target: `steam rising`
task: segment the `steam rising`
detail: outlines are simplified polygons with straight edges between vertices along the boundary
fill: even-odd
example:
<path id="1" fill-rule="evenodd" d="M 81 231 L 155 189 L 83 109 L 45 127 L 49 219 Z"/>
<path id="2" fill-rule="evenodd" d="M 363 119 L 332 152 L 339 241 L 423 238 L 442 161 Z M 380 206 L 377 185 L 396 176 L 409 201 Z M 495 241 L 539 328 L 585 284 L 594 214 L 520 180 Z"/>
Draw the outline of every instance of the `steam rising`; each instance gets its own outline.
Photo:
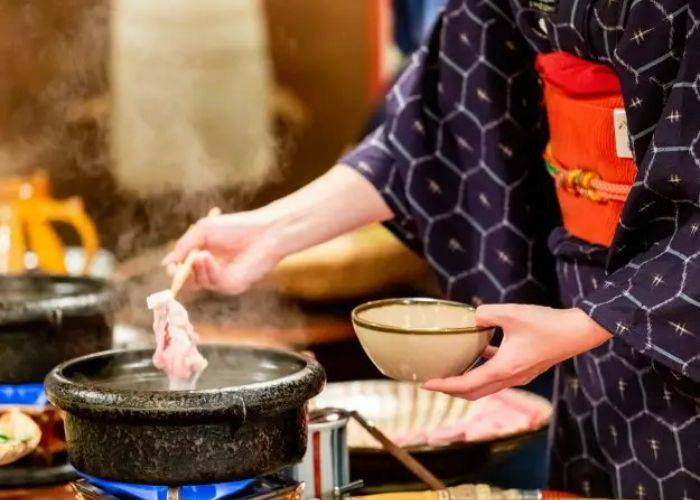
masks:
<path id="1" fill-rule="evenodd" d="M 52 0 L 23 3 L 17 10 L 17 31 L 13 43 L 24 47 L 24 34 L 50 32 L 44 41 L 21 54 L 25 66 L 49 67 L 43 74 L 49 82 L 35 88 L 24 80 L 15 85 L 25 93 L 23 104 L 16 105 L 0 132 L 0 176 L 29 174 L 37 168 L 49 169 L 54 193 L 58 197 L 79 193 L 101 232 L 103 243 L 121 260 L 175 238 L 212 207 L 239 208 L 246 198 L 275 174 L 269 111 L 271 86 L 260 3 L 247 0 L 83 0 Z M 186 300 L 192 319 L 225 325 L 301 325 L 300 313 L 272 293 L 256 293 L 249 296 L 223 300 Z M 145 296 L 168 286 L 168 277 L 159 268 L 127 283 L 126 297 L 128 307 L 120 319 L 150 327 L 151 317 L 145 306 Z M 58 15 L 68 4 L 77 17 L 55 29 L 49 17 Z"/>
<path id="2" fill-rule="evenodd" d="M 122 185 L 140 192 L 162 192 L 166 186 L 195 191 L 225 185 L 232 186 L 257 187 L 267 178 L 272 166 L 269 102 L 271 88 L 267 60 L 267 49 L 260 2 L 245 0 L 120 0 L 114 3 L 112 23 L 113 146 L 117 177 Z"/>
<path id="3" fill-rule="evenodd" d="M 5 82 L 12 94 L 3 98 L 8 109 L 0 136 L 0 175 L 28 175 L 38 168 L 48 168 L 54 165 L 69 163 L 76 166 L 80 174 L 88 174 L 106 161 L 107 152 L 105 147 L 93 147 L 106 133 L 103 98 L 107 85 L 105 72 L 108 48 L 108 4 L 102 1 L 84 3 L 73 1 L 68 3 L 76 13 L 76 18 L 69 24 L 62 18 L 63 24 L 57 28 L 51 20 L 62 6 L 61 2 L 27 2 L 5 11 L 16 33 L 11 54 L 16 70 Z M 91 122 L 96 130 L 96 137 L 88 137 L 79 130 L 86 122 Z M 77 5 L 83 5 L 82 10 L 75 10 Z M 32 37 L 24 37 L 28 34 L 37 34 Z"/>
<path id="4" fill-rule="evenodd" d="M 261 327 L 268 330 L 261 333 L 268 338 L 258 337 L 258 333 L 254 333 L 256 340 L 273 343 L 284 339 L 277 338 L 277 330 L 303 328 L 306 323 L 305 317 L 298 306 L 273 291 L 261 289 L 256 289 L 240 296 L 234 297 L 217 296 L 206 292 L 198 292 L 182 291 L 178 299 L 187 309 L 189 315 L 194 325 L 206 325 L 207 331 L 197 332 L 206 336 L 205 341 L 225 341 L 226 331 L 230 329 L 240 331 L 247 342 L 251 336 L 244 332 L 257 332 Z M 170 283 L 165 273 L 154 272 L 139 279 L 129 282 L 124 296 L 125 306 L 118 317 L 121 322 L 133 324 L 150 331 L 153 316 L 145 306 L 147 297 L 155 291 L 166 289 Z"/>

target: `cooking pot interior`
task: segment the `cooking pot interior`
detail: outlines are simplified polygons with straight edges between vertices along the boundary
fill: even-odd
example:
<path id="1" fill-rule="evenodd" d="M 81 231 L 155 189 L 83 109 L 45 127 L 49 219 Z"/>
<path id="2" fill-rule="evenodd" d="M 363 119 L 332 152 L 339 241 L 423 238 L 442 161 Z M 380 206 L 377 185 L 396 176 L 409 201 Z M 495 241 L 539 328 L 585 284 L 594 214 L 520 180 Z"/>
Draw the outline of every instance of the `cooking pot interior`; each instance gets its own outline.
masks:
<path id="1" fill-rule="evenodd" d="M 305 368 L 306 363 L 303 359 L 281 352 L 231 346 L 201 345 L 200 350 L 208 362 L 208 366 L 197 381 L 196 390 L 208 390 L 267 382 L 295 374 Z M 62 375 L 72 381 L 106 389 L 133 391 L 168 391 L 168 380 L 162 371 L 154 367 L 151 360 L 153 350 L 129 350 L 87 357 L 79 362 L 67 365 L 63 370 Z"/>

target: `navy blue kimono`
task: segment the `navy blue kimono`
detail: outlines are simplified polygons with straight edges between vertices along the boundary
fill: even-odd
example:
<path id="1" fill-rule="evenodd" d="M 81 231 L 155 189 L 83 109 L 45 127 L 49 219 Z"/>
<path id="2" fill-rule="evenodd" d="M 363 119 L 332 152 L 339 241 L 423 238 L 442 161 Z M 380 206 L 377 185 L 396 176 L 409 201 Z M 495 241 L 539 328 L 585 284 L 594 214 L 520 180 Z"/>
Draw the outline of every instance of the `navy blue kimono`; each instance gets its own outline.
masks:
<path id="1" fill-rule="evenodd" d="M 382 194 L 396 216 L 387 224 L 405 243 L 425 257 L 435 271 L 447 297 L 471 303 L 517 302 L 579 307 L 614 335 L 612 340 L 557 367 L 555 396 L 556 416 L 551 429 L 550 486 L 590 496 L 681 499 L 700 496 L 700 104 L 700 1 L 689 0 L 451 0 L 424 45 L 420 48 L 387 97 L 389 114 L 384 123 L 340 161 L 365 175 Z M 561 225 L 554 187 L 540 158 L 547 137 L 540 83 L 532 65 L 536 53 L 563 51 L 612 67 L 621 81 L 631 144 L 638 172 L 610 248 L 589 244 L 568 234 Z"/>

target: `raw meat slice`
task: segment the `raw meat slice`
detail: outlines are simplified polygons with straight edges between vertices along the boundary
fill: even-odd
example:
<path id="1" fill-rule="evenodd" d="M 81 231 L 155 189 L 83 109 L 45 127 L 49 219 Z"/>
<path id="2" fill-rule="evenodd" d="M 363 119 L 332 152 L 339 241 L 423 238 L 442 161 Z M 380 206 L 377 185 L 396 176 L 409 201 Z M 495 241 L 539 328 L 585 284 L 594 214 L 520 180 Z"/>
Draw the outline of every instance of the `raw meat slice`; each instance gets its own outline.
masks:
<path id="1" fill-rule="evenodd" d="M 150 295 L 147 299 L 148 308 L 154 311 L 154 320 L 153 327 L 156 338 L 156 349 L 152 358 L 155 366 L 165 372 L 168 377 L 170 390 L 191 390 L 195 388 L 197 380 L 207 365 L 207 361 L 197 349 L 198 338 L 191 324 L 186 310 L 175 298 L 170 290 L 166 290 Z"/>
<path id="2" fill-rule="evenodd" d="M 486 440 L 537 428 L 548 417 L 548 408 L 534 401 L 530 398 L 514 390 L 506 389 L 471 403 L 466 414 L 457 419 L 446 419 L 437 425 L 429 423 L 408 429 L 393 430 L 391 436 L 399 446 L 415 446 L 425 444 L 433 446 L 440 446 L 452 443 Z"/>
<path id="3" fill-rule="evenodd" d="M 393 436 L 393 440 L 395 444 L 401 447 L 408 447 L 421 445 L 427 443 L 427 435 L 425 432 L 417 429 L 403 433 L 397 434 Z"/>

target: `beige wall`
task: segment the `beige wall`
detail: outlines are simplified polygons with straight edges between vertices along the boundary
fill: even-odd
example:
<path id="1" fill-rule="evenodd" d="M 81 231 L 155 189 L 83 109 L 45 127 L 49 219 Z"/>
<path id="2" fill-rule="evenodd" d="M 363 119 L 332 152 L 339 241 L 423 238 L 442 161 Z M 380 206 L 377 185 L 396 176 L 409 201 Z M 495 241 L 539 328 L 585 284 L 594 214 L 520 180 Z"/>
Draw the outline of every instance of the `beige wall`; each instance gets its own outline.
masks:
<path id="1" fill-rule="evenodd" d="M 368 75 L 370 50 L 367 31 L 369 25 L 367 7 L 371 1 L 351 0 L 267 0 L 270 39 L 277 78 L 282 85 L 289 86 L 310 109 L 310 123 L 296 139 L 289 160 L 287 181 L 278 187 L 266 190 L 260 198 L 268 198 L 299 186 L 321 173 L 332 164 L 344 147 L 354 140 L 370 108 Z"/>

